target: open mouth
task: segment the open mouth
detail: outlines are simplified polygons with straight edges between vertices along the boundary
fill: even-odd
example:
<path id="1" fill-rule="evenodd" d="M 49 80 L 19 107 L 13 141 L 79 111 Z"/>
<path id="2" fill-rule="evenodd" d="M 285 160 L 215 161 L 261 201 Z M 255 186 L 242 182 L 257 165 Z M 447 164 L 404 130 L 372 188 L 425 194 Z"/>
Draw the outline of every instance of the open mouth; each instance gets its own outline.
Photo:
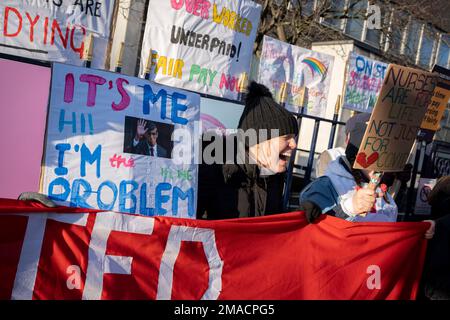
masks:
<path id="1" fill-rule="evenodd" d="M 281 153 L 279 156 L 280 159 L 286 161 L 290 158 L 291 154 L 290 152 L 283 152 L 285 153 Z"/>

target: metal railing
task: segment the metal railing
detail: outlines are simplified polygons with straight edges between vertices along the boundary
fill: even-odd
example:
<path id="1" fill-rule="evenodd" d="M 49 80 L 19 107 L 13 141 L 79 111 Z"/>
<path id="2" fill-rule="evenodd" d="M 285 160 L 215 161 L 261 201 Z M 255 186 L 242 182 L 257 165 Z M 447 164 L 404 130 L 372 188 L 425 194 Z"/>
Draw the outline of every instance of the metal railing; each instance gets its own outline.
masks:
<path id="1" fill-rule="evenodd" d="M 291 193 L 291 189 L 293 178 L 293 169 L 300 167 L 295 164 L 295 160 L 297 151 L 304 151 L 309 152 L 307 164 L 305 168 L 305 173 L 303 179 L 304 183 L 306 184 L 310 182 L 314 163 L 314 156 L 316 152 L 317 141 L 321 122 L 331 123 L 331 129 L 328 142 L 328 149 L 333 148 L 337 127 L 339 125 L 345 125 L 343 121 L 338 121 L 339 108 L 337 105 L 332 119 L 323 118 L 302 113 L 291 113 L 298 118 L 297 119 L 299 131 L 301 128 L 303 118 L 314 120 L 314 127 L 311 140 L 311 146 L 309 150 L 304 150 L 297 147 L 292 153 L 287 171 L 283 196 L 283 208 L 287 210 Z"/>

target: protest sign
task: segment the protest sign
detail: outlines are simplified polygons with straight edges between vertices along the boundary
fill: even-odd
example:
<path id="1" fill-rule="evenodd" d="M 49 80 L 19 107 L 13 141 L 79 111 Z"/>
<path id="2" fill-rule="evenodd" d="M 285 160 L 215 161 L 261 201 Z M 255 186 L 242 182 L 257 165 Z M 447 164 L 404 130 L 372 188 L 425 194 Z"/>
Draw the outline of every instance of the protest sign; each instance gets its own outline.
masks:
<path id="1" fill-rule="evenodd" d="M 431 97 L 437 80 L 436 76 L 428 72 L 396 65 L 390 63 L 379 96 L 369 121 L 353 168 L 380 171 L 401 171 L 406 163 Z"/>
<path id="2" fill-rule="evenodd" d="M 430 215 L 431 213 L 431 207 L 428 202 L 428 196 L 431 191 L 435 185 L 436 183 L 436 179 L 422 178 L 420 178 L 418 187 L 417 192 L 416 201 L 414 209 L 415 214 L 420 215 Z"/>
<path id="3" fill-rule="evenodd" d="M 308 223 L 303 212 L 216 221 L 143 216 L 70 208 L 49 208 L 18 201 L 0 199 L 0 247 L 1 265 L 0 299 L 36 300 L 41 299 L 97 299 L 221 300 L 330 299 L 334 300 L 355 299 L 416 299 L 418 292 L 427 244 L 424 234 L 429 227 L 428 222 L 383 223 L 354 223 L 323 214 L 313 225 Z"/>
<path id="4" fill-rule="evenodd" d="M 364 112 L 371 113 L 375 104 L 379 91 L 380 91 L 388 64 L 367 58 L 367 57 L 352 52 L 349 56 L 344 99 L 343 108 L 354 110 L 360 112 Z"/>
<path id="5" fill-rule="evenodd" d="M 72 1 L 64 0 L 42 1 L 27 0 L 23 1 L 15 0 L 0 1 L 0 52 L 40 60 L 62 62 L 75 65 L 83 65 L 83 56 L 89 33 L 94 35 L 94 47 L 92 67 L 104 68 L 106 56 L 106 50 L 109 38 L 111 20 L 115 1 L 98 0 L 94 1 Z"/>
<path id="6" fill-rule="evenodd" d="M 211 130 L 223 134 L 227 134 L 231 133 L 237 129 L 239 122 L 241 116 L 244 108 L 244 106 L 240 104 L 236 104 L 202 97 L 201 100 L 201 113 L 202 131 L 203 133 L 207 132 Z"/>
<path id="7" fill-rule="evenodd" d="M 326 112 L 328 94 L 330 90 L 331 73 L 333 68 L 334 57 L 326 54 L 316 52 L 303 48 L 285 43 L 264 35 L 263 45 L 260 62 L 258 81 L 268 87 L 276 99 L 280 96 L 280 91 L 283 83 L 287 83 L 287 100 L 284 106 L 290 111 L 297 112 L 303 107 L 306 114 L 324 117 Z"/>
<path id="8" fill-rule="evenodd" d="M 34 65 L 0 58 L 0 143 L 0 149 L 4 155 L 0 159 L 0 197 L 9 198 L 17 198 L 22 192 L 38 192 L 39 184 L 44 143 L 44 139 L 50 83 L 51 71 L 49 67 Z"/>
<path id="9" fill-rule="evenodd" d="M 445 80 L 441 79 L 438 82 L 433 93 L 433 95 L 427 109 L 425 116 L 422 121 L 421 128 L 426 130 L 437 131 L 439 128 L 441 120 L 447 107 L 448 102 L 450 98 L 450 81 Z"/>
<path id="10" fill-rule="evenodd" d="M 195 148 L 198 144 L 199 134 L 195 124 L 200 120 L 199 95 L 162 86 L 140 79 L 113 73 L 59 64 L 53 64 L 51 95 L 47 130 L 43 192 L 59 202 L 78 207 L 95 208 L 148 215 L 165 215 L 194 218 L 197 193 L 197 167 L 194 163 Z"/>
<path id="11" fill-rule="evenodd" d="M 141 74 L 146 73 L 145 67 L 149 66 L 150 79 L 162 84 L 231 99 L 236 99 L 238 95 L 238 82 L 242 73 L 249 73 L 254 43 L 261 13 L 261 6 L 253 1 L 247 0 L 228 1 L 222 0 L 211 1 L 205 0 L 198 1 L 170 0 L 159 1 L 151 0 L 149 5 L 141 55 Z"/>

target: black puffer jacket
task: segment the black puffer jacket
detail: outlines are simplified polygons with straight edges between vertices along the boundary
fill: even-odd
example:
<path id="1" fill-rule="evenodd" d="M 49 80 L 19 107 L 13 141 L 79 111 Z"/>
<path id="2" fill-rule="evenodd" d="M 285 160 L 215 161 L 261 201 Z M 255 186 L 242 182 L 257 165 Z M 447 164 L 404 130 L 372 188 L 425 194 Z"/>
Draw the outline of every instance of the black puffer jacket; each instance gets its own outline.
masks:
<path id="1" fill-rule="evenodd" d="M 444 176 L 439 179 L 434 187 L 428 196 L 428 201 L 431 206 L 431 219 L 437 219 L 446 215 L 450 213 L 450 176 Z"/>
<path id="2" fill-rule="evenodd" d="M 278 213 L 282 212 L 282 197 L 285 173 L 261 177 L 259 168 L 255 165 L 223 165 L 223 173 L 225 184 L 233 189 L 237 190 L 236 209 L 240 217 L 259 216 Z"/>
<path id="3" fill-rule="evenodd" d="M 212 164 L 214 165 L 201 164 L 199 168 L 199 180 L 197 214 L 197 218 L 218 219 L 259 216 L 278 213 L 282 213 L 282 196 L 284 184 L 285 173 L 282 173 L 264 177 L 260 176 L 260 171 L 257 165 L 247 164 Z"/>
<path id="4" fill-rule="evenodd" d="M 435 233 L 434 237 L 429 241 L 426 256 L 422 282 L 425 296 L 430 299 L 435 300 L 450 300 L 450 215 L 447 215 L 436 220 Z"/>

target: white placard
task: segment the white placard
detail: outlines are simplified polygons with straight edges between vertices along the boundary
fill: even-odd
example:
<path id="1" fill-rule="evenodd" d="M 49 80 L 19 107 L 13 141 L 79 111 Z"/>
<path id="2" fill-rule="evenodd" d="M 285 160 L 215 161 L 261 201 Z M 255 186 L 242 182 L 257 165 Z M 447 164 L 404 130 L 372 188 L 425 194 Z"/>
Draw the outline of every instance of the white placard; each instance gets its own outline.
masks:
<path id="1" fill-rule="evenodd" d="M 211 1 L 157 0 L 150 0 L 141 55 L 141 73 L 143 75 L 151 54 L 150 79 L 162 84 L 235 100 L 238 96 L 238 80 L 242 73 L 249 73 L 254 43 L 258 27 L 261 11 L 261 6 L 253 1 L 247 0 L 226 1 L 222 0 Z"/>
<path id="2" fill-rule="evenodd" d="M 104 68 L 107 46 L 109 38 L 111 21 L 115 0 L 76 1 L 71 0 L 6 0 L 0 2 L 0 52 L 7 54 L 40 60 L 60 62 L 81 66 L 83 62 L 83 54 L 88 44 L 88 38 L 90 34 L 94 34 L 94 47 L 92 67 Z"/>
<path id="3" fill-rule="evenodd" d="M 436 183 L 436 179 L 420 178 L 418 187 L 417 192 L 416 202 L 415 205 L 415 214 L 420 215 L 430 215 L 431 213 L 431 207 L 428 202 L 428 196 L 431 191 L 435 185 Z"/>
<path id="4" fill-rule="evenodd" d="M 331 73 L 333 68 L 334 57 L 329 55 L 313 51 L 286 43 L 264 35 L 259 71 L 259 82 L 267 86 L 271 91 L 274 97 L 278 99 L 280 95 L 280 90 L 283 83 L 287 83 L 287 95 L 286 108 L 291 111 L 298 112 L 302 106 L 306 114 L 324 117 L 326 112 L 328 94 L 330 90 Z M 298 102 L 301 95 L 303 98 Z"/>
<path id="5" fill-rule="evenodd" d="M 79 207 L 88 207 L 121 212 L 194 218 L 196 209 L 198 168 L 194 159 L 199 140 L 200 96 L 196 94 L 155 84 L 151 82 L 114 73 L 55 63 L 52 72 L 51 98 L 48 117 L 44 175 L 42 191 L 61 204 Z M 180 150 L 184 152 L 184 162 L 179 161 Z M 137 134 L 140 124 L 145 134 Z"/>
<path id="6" fill-rule="evenodd" d="M 346 79 L 346 84 L 343 108 L 344 108 L 361 112 L 371 113 L 374 107 L 377 98 L 383 83 L 388 64 L 376 60 L 370 59 L 362 55 L 352 52 L 349 57 Z"/>

